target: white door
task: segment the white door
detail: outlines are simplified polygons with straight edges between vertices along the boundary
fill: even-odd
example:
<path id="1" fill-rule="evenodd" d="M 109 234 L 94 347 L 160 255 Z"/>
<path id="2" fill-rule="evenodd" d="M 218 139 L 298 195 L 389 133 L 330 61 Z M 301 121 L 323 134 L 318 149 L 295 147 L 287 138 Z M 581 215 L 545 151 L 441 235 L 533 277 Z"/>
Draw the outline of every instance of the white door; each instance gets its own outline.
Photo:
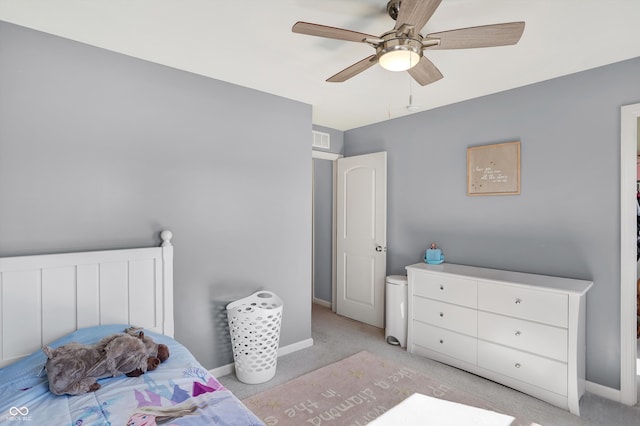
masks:
<path id="1" fill-rule="evenodd" d="M 380 328 L 384 327 L 384 301 L 386 269 L 386 174 L 387 156 L 385 152 L 369 154 L 337 159 L 336 236 L 336 268 L 337 272 L 336 313 Z"/>

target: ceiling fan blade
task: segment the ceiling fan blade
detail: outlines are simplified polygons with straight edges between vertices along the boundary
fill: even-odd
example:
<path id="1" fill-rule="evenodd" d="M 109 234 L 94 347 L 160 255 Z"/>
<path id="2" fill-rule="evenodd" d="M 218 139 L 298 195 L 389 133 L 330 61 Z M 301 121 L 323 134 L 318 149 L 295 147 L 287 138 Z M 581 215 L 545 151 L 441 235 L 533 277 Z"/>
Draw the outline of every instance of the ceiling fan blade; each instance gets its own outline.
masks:
<path id="1" fill-rule="evenodd" d="M 439 70 L 430 60 L 423 56 L 417 65 L 407 71 L 420 85 L 424 86 L 439 80 L 443 78 L 443 76 Z"/>
<path id="2" fill-rule="evenodd" d="M 419 33 L 426 24 L 440 4 L 442 0 L 402 0 L 400 5 L 395 27 L 396 30 L 400 29 L 404 24 L 413 26 L 415 33 Z"/>
<path id="3" fill-rule="evenodd" d="M 431 49 L 458 49 L 488 47 L 512 45 L 517 43 L 520 39 L 524 30 L 525 22 L 513 22 L 507 23 L 465 28 L 430 34 L 424 40 L 435 39 L 439 39 L 441 43 L 428 48 Z"/>
<path id="4" fill-rule="evenodd" d="M 377 63 L 376 55 L 372 55 L 348 67 L 334 75 L 325 81 L 329 82 L 343 82 L 364 71 Z"/>
<path id="5" fill-rule="evenodd" d="M 299 21 L 295 23 L 292 28 L 292 32 L 297 33 L 334 39 L 357 42 L 364 42 L 365 39 L 370 38 L 376 39 L 379 37 L 363 33 L 339 28 L 322 25 Z"/>

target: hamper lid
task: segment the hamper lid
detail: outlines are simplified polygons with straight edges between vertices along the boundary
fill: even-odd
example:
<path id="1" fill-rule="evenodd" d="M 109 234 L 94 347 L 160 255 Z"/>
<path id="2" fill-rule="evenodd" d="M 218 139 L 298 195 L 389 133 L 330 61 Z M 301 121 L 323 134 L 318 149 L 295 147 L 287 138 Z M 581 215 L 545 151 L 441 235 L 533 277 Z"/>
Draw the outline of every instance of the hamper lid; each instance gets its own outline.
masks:
<path id="1" fill-rule="evenodd" d="M 399 285 L 407 285 L 407 276 L 403 275 L 391 275 L 386 277 L 386 279 L 388 283 Z"/>

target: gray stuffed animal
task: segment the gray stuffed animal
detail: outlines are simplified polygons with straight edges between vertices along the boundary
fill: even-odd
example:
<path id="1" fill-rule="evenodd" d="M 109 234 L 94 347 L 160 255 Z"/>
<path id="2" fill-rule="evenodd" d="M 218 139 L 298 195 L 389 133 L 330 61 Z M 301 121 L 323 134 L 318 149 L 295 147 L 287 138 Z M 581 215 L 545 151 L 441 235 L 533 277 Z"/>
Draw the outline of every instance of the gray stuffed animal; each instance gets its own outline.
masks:
<path id="1" fill-rule="evenodd" d="M 47 357 L 46 368 L 51 392 L 58 395 L 65 394 L 76 395 L 94 391 L 101 387 L 96 380 L 108 377 L 113 377 L 125 374 L 131 377 L 136 377 L 147 371 L 154 370 L 158 365 L 169 357 L 168 346 L 155 344 L 151 338 L 145 337 L 143 332 L 135 328 L 129 328 L 123 333 L 113 334 L 105 337 L 93 345 L 85 345 L 73 342 L 54 349 L 44 345 L 43 350 Z"/>

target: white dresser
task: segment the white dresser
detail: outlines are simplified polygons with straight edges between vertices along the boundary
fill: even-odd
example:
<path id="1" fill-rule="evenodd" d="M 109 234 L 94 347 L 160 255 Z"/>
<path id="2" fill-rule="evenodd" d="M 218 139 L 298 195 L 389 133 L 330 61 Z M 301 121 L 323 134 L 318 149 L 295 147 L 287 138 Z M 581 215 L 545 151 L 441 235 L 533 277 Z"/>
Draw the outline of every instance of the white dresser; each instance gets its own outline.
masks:
<path id="1" fill-rule="evenodd" d="M 474 373 L 531 395 L 579 415 L 579 400 L 585 389 L 585 320 L 586 294 L 593 283 L 588 281 L 451 264 L 432 265 L 419 263 L 406 267 L 408 274 L 408 323 L 407 350 Z"/>

